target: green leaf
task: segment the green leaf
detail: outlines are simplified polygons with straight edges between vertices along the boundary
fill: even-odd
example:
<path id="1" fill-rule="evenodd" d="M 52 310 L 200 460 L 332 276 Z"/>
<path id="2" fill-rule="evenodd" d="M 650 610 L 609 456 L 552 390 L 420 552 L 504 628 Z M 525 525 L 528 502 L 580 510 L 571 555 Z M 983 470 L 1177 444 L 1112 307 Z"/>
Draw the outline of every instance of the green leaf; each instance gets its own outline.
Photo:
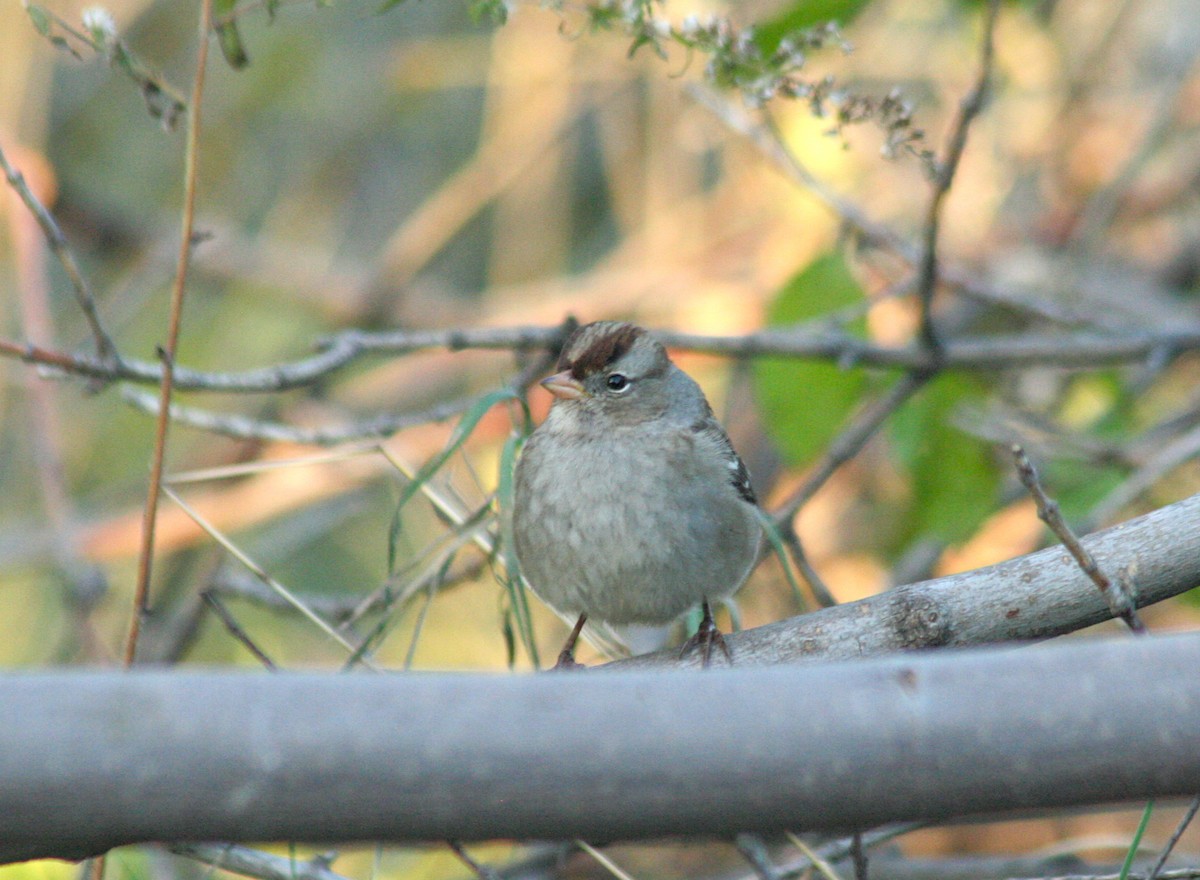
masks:
<path id="1" fill-rule="evenodd" d="M 911 507 L 904 519 L 908 527 L 902 535 L 906 541 L 918 536 L 933 535 L 951 543 L 961 542 L 974 533 L 983 520 L 996 509 L 1001 470 L 989 444 L 965 433 L 951 424 L 954 411 L 968 400 L 982 396 L 986 390 L 985 383 L 973 375 L 945 374 L 932 381 L 923 392 L 900 409 L 891 421 L 891 436 L 900 466 L 907 472 L 912 489 Z"/>
<path id="2" fill-rule="evenodd" d="M 216 23 L 214 27 L 222 53 L 231 68 L 239 70 L 248 65 L 249 59 L 239 33 L 235 13 L 236 0 L 213 0 L 213 18 Z"/>
<path id="3" fill-rule="evenodd" d="M 844 26 L 856 17 L 867 4 L 868 0 L 799 0 L 773 17 L 755 26 L 755 41 L 763 53 L 769 55 L 777 49 L 781 41 L 790 34 L 832 21 Z"/>
<path id="4" fill-rule="evenodd" d="M 506 0 L 473 0 L 469 7 L 469 13 L 473 22 L 477 24 L 486 19 L 498 26 L 506 25 L 508 14 L 508 6 Z"/>
<path id="5" fill-rule="evenodd" d="M 485 414 L 498 403 L 520 398 L 517 392 L 509 388 L 503 388 L 487 394 L 475 401 L 456 426 L 445 448 L 424 465 L 404 487 L 396 506 L 389 530 L 387 551 L 388 575 L 396 573 L 397 547 L 403 524 L 402 514 L 406 505 L 464 444 Z"/>
<path id="6" fill-rule="evenodd" d="M 26 5 L 26 11 L 33 25 L 40 35 L 44 37 L 49 37 L 52 25 L 52 20 L 49 12 L 43 7 L 39 5 L 30 3 Z"/>
<path id="7" fill-rule="evenodd" d="M 755 391 L 768 433 L 789 463 L 799 465 L 806 463 L 824 449 L 861 397 L 868 378 L 860 371 L 843 369 L 826 362 L 762 357 L 754 365 Z M 767 322 L 770 327 L 783 327 L 827 316 L 839 309 L 862 304 L 865 296 L 838 253 L 829 253 L 815 260 L 785 284 L 768 310 Z M 863 321 L 857 318 L 849 326 L 854 335 L 863 335 Z"/>

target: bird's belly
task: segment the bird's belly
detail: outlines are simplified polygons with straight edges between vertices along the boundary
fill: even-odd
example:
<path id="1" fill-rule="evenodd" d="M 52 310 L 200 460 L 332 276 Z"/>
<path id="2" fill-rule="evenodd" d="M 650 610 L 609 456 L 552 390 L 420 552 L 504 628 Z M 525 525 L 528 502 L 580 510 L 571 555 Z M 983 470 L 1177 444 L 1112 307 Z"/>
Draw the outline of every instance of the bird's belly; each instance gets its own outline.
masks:
<path id="1" fill-rule="evenodd" d="M 535 554 L 521 553 L 523 571 L 536 592 L 553 607 L 568 613 L 587 612 L 591 617 L 614 623 L 667 623 L 705 598 L 718 599 L 734 592 L 744 579 L 757 551 L 758 527 L 751 514 L 738 503 L 736 515 L 715 516 L 714 506 L 731 504 L 729 493 L 708 492 L 695 488 L 681 493 L 681 487 L 626 466 L 575 474 L 575 491 L 569 502 L 555 505 L 547 501 L 548 493 L 533 493 L 537 521 L 556 523 L 557 540 L 543 542 Z M 684 506 L 679 499 L 685 497 L 700 502 Z"/>

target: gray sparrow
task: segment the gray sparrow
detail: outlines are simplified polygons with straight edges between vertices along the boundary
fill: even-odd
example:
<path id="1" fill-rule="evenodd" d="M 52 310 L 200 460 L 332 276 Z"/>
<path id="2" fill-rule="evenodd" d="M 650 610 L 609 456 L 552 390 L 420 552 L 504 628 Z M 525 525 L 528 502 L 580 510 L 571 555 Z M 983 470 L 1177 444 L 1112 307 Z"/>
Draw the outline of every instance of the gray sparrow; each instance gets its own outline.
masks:
<path id="1" fill-rule="evenodd" d="M 577 622 L 559 657 L 557 667 L 574 667 L 574 646 L 588 617 L 616 624 L 666 624 L 698 604 L 704 615 L 699 629 L 682 650 L 701 648 L 707 666 L 715 644 L 732 659 L 711 614 L 710 602 L 732 595 L 747 578 L 759 552 L 763 532 L 748 472 L 697 383 L 672 363 L 662 345 L 642 327 L 605 320 L 580 327 L 567 339 L 553 375 L 540 382 L 555 398 L 547 417 L 528 439 L 516 467 L 512 528 L 516 553 L 522 573 L 538 596 L 564 615 L 577 616 Z"/>

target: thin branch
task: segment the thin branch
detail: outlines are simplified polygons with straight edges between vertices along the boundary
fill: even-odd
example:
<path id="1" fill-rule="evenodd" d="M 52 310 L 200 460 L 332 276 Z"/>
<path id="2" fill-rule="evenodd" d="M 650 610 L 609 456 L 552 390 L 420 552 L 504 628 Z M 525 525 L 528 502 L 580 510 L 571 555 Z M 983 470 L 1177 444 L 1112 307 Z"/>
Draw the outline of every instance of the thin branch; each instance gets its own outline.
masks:
<path id="1" fill-rule="evenodd" d="M 172 420 L 196 428 L 241 439 L 254 439 L 324 446 L 364 440 L 386 438 L 405 428 L 445 420 L 461 414 L 476 404 L 482 395 L 475 394 L 455 400 L 443 401 L 417 412 L 379 415 L 366 420 L 341 425 L 304 428 L 235 414 L 221 413 L 172 403 L 169 410 Z M 519 391 L 526 388 L 548 368 L 548 358 L 539 358 L 532 361 L 509 380 L 507 387 Z M 127 386 L 121 390 L 125 399 L 137 407 L 157 415 L 161 402 L 153 396 Z"/>
<path id="2" fill-rule="evenodd" d="M 1162 440 L 1146 458 L 1141 465 L 1089 512 L 1088 523 L 1103 522 L 1139 497 L 1172 471 L 1200 455 L 1200 424 L 1190 430 L 1169 440 Z"/>
<path id="3" fill-rule="evenodd" d="M 281 583 L 274 579 L 254 561 L 187 503 L 168 486 L 162 485 L 159 490 L 176 503 L 201 528 L 243 565 L 329 637 L 352 655 L 356 653 L 356 649 L 332 626 Z M 375 668 L 368 660 L 362 662 L 371 669 Z"/>
<path id="4" fill-rule="evenodd" d="M 1105 599 L 1114 617 L 1120 618 L 1134 634 L 1145 635 L 1147 631 L 1137 612 L 1137 606 L 1122 584 L 1113 582 L 1098 565 L 1094 557 L 1082 544 L 1062 516 L 1058 505 L 1045 491 L 1034 466 L 1020 445 L 1015 443 L 1011 449 L 1022 484 L 1028 489 L 1036 504 L 1038 516 L 1056 535 L 1088 578 L 1093 582 Z"/>
<path id="5" fill-rule="evenodd" d="M 942 355 L 935 358 L 919 346 L 883 347 L 848 334 L 809 331 L 801 332 L 769 329 L 736 337 L 702 336 L 672 332 L 655 332 L 666 345 L 681 349 L 741 357 L 758 356 L 807 357 L 833 360 L 843 366 L 893 367 L 921 371 L 943 368 L 986 370 L 1035 364 L 1063 367 L 1091 367 L 1143 360 L 1161 349 L 1174 353 L 1200 347 L 1200 325 L 1155 333 L 1119 334 L 1081 332 L 1065 334 L 1027 333 L 962 337 L 942 341 Z"/>
<path id="6" fill-rule="evenodd" d="M 794 517 L 783 523 L 775 523 L 796 569 L 808 586 L 818 607 L 832 607 L 838 603 L 823 579 L 810 562 L 794 526 Z M 781 565 L 785 564 L 781 559 Z"/>
<path id="7" fill-rule="evenodd" d="M 213 590 L 208 589 L 201 592 L 201 597 L 206 604 L 214 613 L 232 636 L 269 670 L 277 671 L 279 667 L 270 658 L 249 636 L 236 620 Z"/>
<path id="8" fill-rule="evenodd" d="M 53 560 L 62 581 L 64 597 L 71 611 L 76 645 L 83 646 L 92 662 L 107 657 L 107 651 L 97 651 L 101 644 L 94 636 L 88 617 L 107 590 L 107 580 L 100 567 L 86 559 L 80 548 L 78 512 L 70 493 L 64 444 L 67 433 L 63 428 L 59 388 L 33 371 L 23 371 L 21 378 L 29 398 L 28 419 L 41 498 L 49 528 L 48 535 Z M 15 277 L 22 328 L 29 338 L 54 339 L 55 331 L 46 259 L 47 239 L 36 215 L 13 199 L 3 198 L 11 220 L 9 228 L 15 258 Z"/>
<path id="9" fill-rule="evenodd" d="M 429 588 L 435 583 L 438 592 L 472 581 L 481 573 L 487 563 L 486 558 L 478 557 L 466 563 L 448 576 L 442 577 L 437 567 L 396 587 L 390 585 L 374 591 L 365 598 L 359 595 L 337 596 L 323 596 L 305 595 L 298 598 L 308 607 L 321 616 L 338 622 L 356 620 L 372 612 L 389 610 L 394 604 Z M 233 596 L 273 610 L 294 610 L 294 605 L 283 598 L 251 573 L 232 569 L 223 569 L 214 576 L 209 589 L 221 595 Z"/>
<path id="10" fill-rule="evenodd" d="M 932 304 L 938 281 L 938 267 L 937 248 L 942 209 L 945 198 L 951 187 L 965 146 L 970 126 L 982 110 L 990 90 L 994 51 L 994 33 L 1000 5 L 999 0 L 989 0 L 984 17 L 979 71 L 974 86 L 960 104 L 958 116 L 952 128 L 945 156 L 938 164 L 924 226 L 923 243 L 918 268 L 916 294 L 920 307 L 920 325 L 919 336 L 924 347 L 935 357 L 941 352 L 942 343 L 933 325 Z"/>
<path id="11" fill-rule="evenodd" d="M 853 866 L 855 880 L 868 880 L 869 874 L 868 872 L 869 862 L 865 847 L 863 845 L 863 837 L 861 833 L 855 833 L 852 837 L 852 849 L 850 854 Z"/>
<path id="12" fill-rule="evenodd" d="M 1119 865 L 1087 861 L 1074 854 L 1047 854 L 1033 853 L 1021 855 L 964 855 L 922 858 L 903 855 L 894 849 L 880 854 L 872 861 L 878 865 L 879 876 L 895 880 L 1011 880 L 1015 878 L 1049 878 L 1069 872 L 1078 877 L 1090 877 L 1117 876 Z M 707 878 L 707 880 L 754 880 L 747 875 L 723 874 Z M 1193 867 L 1173 872 L 1178 875 L 1189 873 L 1200 878 L 1200 868 Z M 1145 870 L 1138 867 L 1129 876 L 1150 880 Z M 830 860 L 838 867 L 853 860 L 851 855 L 839 860 Z"/>
<path id="13" fill-rule="evenodd" d="M 238 439 L 252 439 L 317 446 L 333 446 L 349 442 L 386 438 L 406 428 L 443 421 L 463 414 L 480 396 L 471 396 L 440 402 L 422 410 L 412 412 L 383 414 L 359 421 L 308 428 L 234 413 L 221 413 L 177 403 L 170 404 L 170 418 L 178 424 Z M 121 393 L 128 403 L 153 415 L 159 415 L 160 400 L 157 396 L 126 386 Z"/>
<path id="14" fill-rule="evenodd" d="M 842 880 L 827 860 L 819 855 L 796 835 L 787 831 L 786 836 L 790 842 L 804 854 L 810 861 L 819 874 L 827 880 Z"/>
<path id="15" fill-rule="evenodd" d="M 164 468 L 170 404 L 173 391 L 174 372 L 193 237 L 198 168 L 202 97 L 206 72 L 212 16 L 212 0 L 201 0 L 200 7 L 196 67 L 191 98 L 187 113 L 187 137 L 185 155 L 183 208 L 177 267 L 170 303 L 166 343 L 160 351 L 162 371 L 153 455 L 145 505 L 134 602 L 124 654 L 125 665 L 134 663 L 142 621 L 149 611 L 150 587 L 159 497 Z"/>
<path id="16" fill-rule="evenodd" d="M 574 842 L 577 847 L 595 860 L 617 880 L 635 880 L 630 875 L 604 854 L 590 845 L 585 841 L 577 839 Z"/>
<path id="17" fill-rule="evenodd" d="M 853 458 L 878 431 L 886 420 L 932 378 L 932 373 L 920 371 L 908 373 L 894 384 L 885 395 L 873 401 L 856 415 L 852 423 L 834 439 L 818 464 L 812 468 L 802 485 L 779 505 L 774 514 L 779 528 L 787 529 L 794 516 L 817 492 L 840 467 Z"/>
<path id="18" fill-rule="evenodd" d="M 1196 796 L 1192 801 L 1184 815 L 1173 832 L 1153 866 L 1147 875 L 1147 880 L 1160 880 L 1165 877 L 1168 872 L 1164 872 L 1163 868 L 1181 837 L 1200 810 L 1200 796 Z"/>
<path id="19" fill-rule="evenodd" d="M 780 875 L 771 857 L 770 852 L 763 838 L 759 834 L 745 833 L 735 835 L 734 844 L 739 853 L 750 865 L 759 880 L 781 880 Z"/>
<path id="20" fill-rule="evenodd" d="M 176 855 L 206 864 L 227 871 L 260 880 L 350 880 L 329 869 L 329 860 L 321 855 L 305 861 L 271 854 L 253 848 L 231 844 L 209 843 L 175 843 L 168 846 L 168 851 Z"/>
<path id="21" fill-rule="evenodd" d="M 456 840 L 448 840 L 447 844 L 454 854 L 481 880 L 499 880 L 499 876 L 496 871 L 474 859 L 466 850 L 462 843 Z"/>
<path id="22" fill-rule="evenodd" d="M 866 849 L 889 841 L 928 826 L 927 822 L 905 822 L 891 825 L 833 840 L 813 848 L 814 854 L 830 863 L 835 863 L 852 856 L 856 847 Z M 784 880 L 793 880 L 814 868 L 814 862 L 806 853 L 782 868 L 781 872 Z"/>
<path id="23" fill-rule="evenodd" d="M 938 366 L 963 370 L 990 370 L 1038 365 L 1084 369 L 1123 364 L 1200 349 L 1200 326 L 1182 326 L 1154 331 L 990 334 L 942 340 L 942 357 L 935 359 L 918 346 L 882 346 L 849 334 L 827 330 L 764 330 L 739 336 L 705 336 L 658 329 L 655 334 L 671 348 L 736 357 L 776 356 L 830 360 L 844 366 L 929 370 Z M 347 332 L 331 338 L 319 355 L 243 372 L 201 371 L 175 365 L 173 386 L 179 391 L 213 391 L 235 393 L 267 393 L 307 386 L 326 378 L 366 354 L 400 354 L 434 348 L 453 350 L 480 349 L 516 351 L 553 350 L 562 343 L 562 327 L 477 328 L 434 331 Z M 157 385 L 163 380 L 163 365 L 130 358 L 109 364 L 94 357 L 51 350 L 34 344 L 0 340 L 0 356 L 86 378 Z"/>
<path id="24" fill-rule="evenodd" d="M 789 179 L 811 192 L 846 226 L 867 244 L 891 251 L 912 266 L 918 265 L 921 257 L 920 247 L 880 221 L 874 219 L 855 203 L 838 193 L 813 174 L 787 146 L 782 134 L 770 120 L 765 124 L 747 111 L 741 103 L 727 100 L 711 89 L 693 85 L 687 87 L 688 93 L 735 133 L 746 138 Z M 1059 303 L 1016 296 L 1010 291 L 996 287 L 979 278 L 978 273 L 940 261 L 939 275 L 943 281 L 970 298 L 1028 312 L 1049 320 L 1071 325 L 1091 324 L 1092 316 L 1079 314 Z"/>
<path id="25" fill-rule="evenodd" d="M 1164 871 L 1156 875 L 1158 880 L 1195 880 L 1200 877 L 1200 868 L 1184 868 L 1168 871 Z M 1122 874 L 1118 873 L 1099 875 L 1064 875 L 1055 877 L 1039 878 L 1039 880 L 1122 880 Z M 1153 880 L 1154 875 L 1134 871 L 1125 874 L 1123 880 Z"/>
<path id="26" fill-rule="evenodd" d="M 37 221 L 49 246 L 67 275 L 77 302 L 87 321 L 95 343 L 98 362 L 110 370 L 119 368 L 120 360 L 114 343 L 102 325 L 92 290 L 76 261 L 65 236 L 50 213 L 41 203 L 30 189 L 22 174 L 9 163 L 4 151 L 0 148 L 0 165 L 9 183 Z"/>
<path id="27" fill-rule="evenodd" d="M 1080 257 L 1085 257 L 1095 251 L 1101 237 L 1112 224 L 1122 200 L 1137 177 L 1175 131 L 1182 90 L 1191 79 L 1195 64 L 1194 55 L 1188 54 L 1184 64 L 1179 57 L 1174 57 L 1167 71 L 1157 73 L 1154 84 L 1161 89 L 1151 122 L 1136 148 L 1112 178 L 1091 196 L 1083 207 L 1071 242 Z M 1165 57 L 1172 58 L 1171 53 L 1164 53 Z"/>

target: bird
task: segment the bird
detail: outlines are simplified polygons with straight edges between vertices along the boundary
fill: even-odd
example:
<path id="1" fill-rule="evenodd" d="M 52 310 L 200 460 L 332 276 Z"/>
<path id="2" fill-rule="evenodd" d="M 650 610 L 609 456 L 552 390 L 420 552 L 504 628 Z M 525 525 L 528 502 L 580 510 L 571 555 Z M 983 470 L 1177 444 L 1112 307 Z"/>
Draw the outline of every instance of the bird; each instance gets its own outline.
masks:
<path id="1" fill-rule="evenodd" d="M 667 624 L 699 604 L 703 614 L 697 633 L 683 645 L 682 656 L 699 647 L 706 668 L 716 645 L 731 664 L 731 653 L 713 619 L 710 603 L 732 595 L 743 585 L 758 558 L 763 532 L 756 497 L 746 468 L 698 384 L 672 362 L 663 345 L 648 330 L 628 322 L 600 321 L 578 327 L 565 341 L 553 374 L 539 383 L 554 396 L 548 415 L 526 440 L 515 469 L 511 530 L 520 571 L 537 596 L 559 612 L 577 619 L 554 668 L 580 668 L 574 659 L 575 645 L 588 618 L 615 624 Z"/>

